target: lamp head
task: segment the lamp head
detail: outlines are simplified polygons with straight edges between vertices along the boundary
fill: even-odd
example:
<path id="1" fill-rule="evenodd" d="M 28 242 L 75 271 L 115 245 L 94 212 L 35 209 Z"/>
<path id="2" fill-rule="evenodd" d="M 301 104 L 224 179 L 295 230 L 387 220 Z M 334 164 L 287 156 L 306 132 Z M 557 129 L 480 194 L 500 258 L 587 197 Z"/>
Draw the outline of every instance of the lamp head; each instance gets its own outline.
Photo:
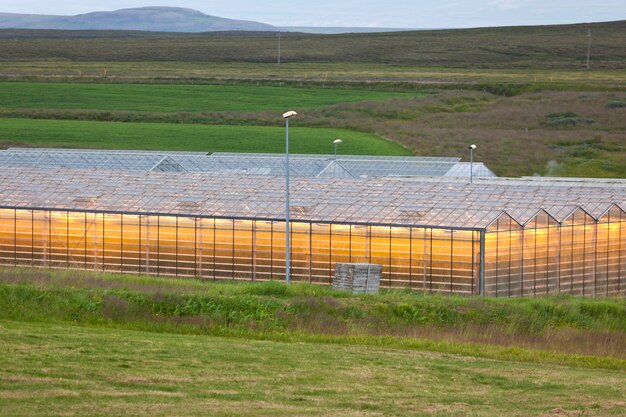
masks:
<path id="1" fill-rule="evenodd" d="M 472 150 L 475 150 L 476 149 L 476 145 L 474 144 L 472 144 L 468 147 Z"/>
<path id="2" fill-rule="evenodd" d="M 342 143 L 342 140 L 341 139 L 337 139 L 333 141 L 334 144 L 338 144 Z"/>
<path id="3" fill-rule="evenodd" d="M 297 112 L 293 111 L 289 111 L 284 113 L 283 113 L 282 117 L 285 119 L 288 119 L 292 117 L 297 115 Z"/>

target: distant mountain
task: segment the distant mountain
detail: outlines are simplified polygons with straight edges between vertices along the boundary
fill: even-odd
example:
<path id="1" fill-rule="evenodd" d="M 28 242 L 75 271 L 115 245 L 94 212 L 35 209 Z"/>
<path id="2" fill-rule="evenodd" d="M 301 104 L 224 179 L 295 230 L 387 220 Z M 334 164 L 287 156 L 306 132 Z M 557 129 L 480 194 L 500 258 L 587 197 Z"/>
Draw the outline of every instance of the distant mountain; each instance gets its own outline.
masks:
<path id="1" fill-rule="evenodd" d="M 0 13 L 0 28 L 41 29 L 82 30 L 134 30 L 164 32 L 197 32 L 220 31 L 277 31 L 276 27 L 259 22 L 239 20 L 235 20 L 208 15 L 192 9 L 172 7 L 143 7 L 124 9 L 107 12 L 95 12 L 73 16 L 35 15 Z"/>
<path id="2" fill-rule="evenodd" d="M 400 32 L 409 31 L 425 30 L 427 29 L 411 28 L 395 28 L 373 27 L 304 27 L 289 26 L 285 27 L 279 27 L 280 31 L 291 32 L 295 32 L 317 34 L 339 34 L 362 33 Z"/>

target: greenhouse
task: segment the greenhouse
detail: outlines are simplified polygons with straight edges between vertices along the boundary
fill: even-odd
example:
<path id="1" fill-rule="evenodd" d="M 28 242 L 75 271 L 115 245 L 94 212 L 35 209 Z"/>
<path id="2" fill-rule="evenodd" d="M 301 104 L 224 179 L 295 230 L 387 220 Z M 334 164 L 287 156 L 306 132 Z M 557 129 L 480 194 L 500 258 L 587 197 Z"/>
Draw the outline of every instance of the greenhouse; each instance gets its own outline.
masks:
<path id="1" fill-rule="evenodd" d="M 280 154 L 203 152 L 147 151 L 29 148 L 10 148 L 0 152 L 0 167 L 57 167 L 133 171 L 178 172 L 213 172 L 276 176 L 285 176 L 285 156 Z M 325 155 L 291 154 L 290 175 L 307 177 L 356 178 L 390 176 L 470 176 L 470 164 L 457 157 L 414 157 L 351 155 Z M 472 167 L 474 177 L 495 177 L 494 173 L 481 162 L 473 162 Z"/>
<path id="2" fill-rule="evenodd" d="M 425 291 L 505 297 L 532 296 L 560 293 L 591 295 L 626 295 L 626 180 L 523 178 L 519 179 L 481 178 L 470 184 L 466 178 L 432 176 L 408 178 L 378 177 L 353 179 L 296 177 L 292 182 L 291 211 L 292 281 L 331 284 L 335 263 L 364 262 L 383 265 L 382 286 Z M 21 166 L 0 169 L 0 265 L 63 268 L 213 279 L 262 281 L 285 279 L 285 244 L 284 179 L 279 176 L 229 175 L 206 172 L 158 172 Z"/>

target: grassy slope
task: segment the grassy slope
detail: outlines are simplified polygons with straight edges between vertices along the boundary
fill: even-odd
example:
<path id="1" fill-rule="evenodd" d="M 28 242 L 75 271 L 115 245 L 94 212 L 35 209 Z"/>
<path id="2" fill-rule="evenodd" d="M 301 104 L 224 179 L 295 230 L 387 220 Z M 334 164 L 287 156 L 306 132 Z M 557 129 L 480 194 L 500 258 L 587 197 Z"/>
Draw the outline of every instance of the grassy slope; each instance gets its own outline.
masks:
<path id="1" fill-rule="evenodd" d="M 201 151 L 264 152 L 279 153 L 284 152 L 285 129 L 281 127 L 196 125 L 164 123 L 126 123 L 54 120 L 16 119 L 0 119 L 0 146 L 77 147 L 115 149 L 144 149 Z M 333 153 L 332 143 L 335 138 L 343 138 L 340 152 L 350 154 L 407 155 L 409 152 L 396 143 L 384 140 L 372 134 L 356 132 L 351 130 L 330 128 L 312 128 L 298 127 L 295 120 L 290 131 L 290 151 L 294 153 Z"/>
<path id="2" fill-rule="evenodd" d="M 393 97 L 404 98 L 414 97 L 419 94 L 395 92 L 336 89 L 223 85 L 128 85 L 122 84 L 104 85 L 100 84 L 26 83 L 0 83 L 0 108 L 13 109 L 67 109 L 133 111 L 152 112 L 209 112 L 232 111 L 247 112 L 276 111 L 279 118 L 281 112 L 294 108 L 301 109 L 326 106 L 338 103 L 388 99 Z"/>
<path id="3" fill-rule="evenodd" d="M 581 69 L 585 66 L 587 35 L 587 29 L 591 28 L 593 35 L 593 60 L 595 68 L 624 68 L 626 64 L 623 37 L 626 21 L 573 25 L 445 30 L 367 34 L 329 35 L 283 34 L 281 56 L 284 62 L 331 62 L 386 63 L 423 66 L 506 68 L 560 68 Z M 0 59 L 66 59 L 80 61 L 167 61 L 224 62 L 276 62 L 276 33 L 233 34 L 223 33 L 184 35 L 131 33 L 126 39 L 109 32 L 85 34 L 80 33 L 45 31 L 40 32 L 7 30 L 0 32 Z"/>
<path id="4" fill-rule="evenodd" d="M 154 416 L 170 415 L 185 416 L 258 416 L 309 415 L 322 416 L 439 415 L 512 416 L 578 414 L 593 416 L 618 416 L 624 413 L 626 379 L 623 372 L 488 360 L 461 356 L 356 346 L 310 343 L 299 344 L 79 327 L 73 326 L 0 321 L 0 340 L 4 353 L 0 357 L 0 411 L 10 416 L 77 415 L 121 415 Z"/>

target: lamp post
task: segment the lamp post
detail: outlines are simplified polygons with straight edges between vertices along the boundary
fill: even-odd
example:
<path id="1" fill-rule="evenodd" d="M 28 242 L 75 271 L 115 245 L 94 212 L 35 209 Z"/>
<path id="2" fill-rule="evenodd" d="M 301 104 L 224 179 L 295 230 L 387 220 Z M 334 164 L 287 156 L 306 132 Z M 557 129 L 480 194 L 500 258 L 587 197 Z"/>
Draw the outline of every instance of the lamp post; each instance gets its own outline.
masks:
<path id="1" fill-rule="evenodd" d="M 337 139 L 333 141 L 334 147 L 334 158 L 336 161 L 337 157 L 337 145 L 342 143 L 342 141 L 341 139 Z"/>
<path id="2" fill-rule="evenodd" d="M 473 181 L 473 153 L 476 148 L 476 146 L 475 144 L 471 144 L 469 147 L 470 151 L 470 185 Z"/>
<path id="3" fill-rule="evenodd" d="M 288 111 L 283 114 L 283 119 L 285 120 L 286 134 L 286 173 L 285 177 L 286 179 L 285 198 L 286 212 L 285 219 L 286 259 L 285 257 L 286 265 L 286 285 L 290 284 L 290 218 L 290 211 L 289 188 L 289 178 L 290 174 L 289 165 L 289 119 L 297 115 L 297 112 L 293 111 Z"/>

